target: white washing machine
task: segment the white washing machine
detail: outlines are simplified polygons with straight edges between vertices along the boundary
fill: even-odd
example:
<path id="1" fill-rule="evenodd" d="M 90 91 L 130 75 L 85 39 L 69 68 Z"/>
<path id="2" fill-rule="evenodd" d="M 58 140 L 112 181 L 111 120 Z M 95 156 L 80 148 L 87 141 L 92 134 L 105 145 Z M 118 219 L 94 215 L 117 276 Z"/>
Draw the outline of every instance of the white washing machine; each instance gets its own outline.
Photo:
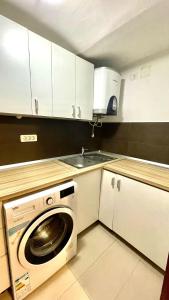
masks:
<path id="1" fill-rule="evenodd" d="M 4 204 L 4 209 L 6 228 L 7 243 L 9 255 L 9 260 L 13 293 L 14 299 L 20 300 L 25 297 L 45 281 L 53 274 L 57 271 L 76 254 L 77 248 L 76 212 L 76 185 L 74 181 L 69 181 L 61 185 L 8 202 Z"/>

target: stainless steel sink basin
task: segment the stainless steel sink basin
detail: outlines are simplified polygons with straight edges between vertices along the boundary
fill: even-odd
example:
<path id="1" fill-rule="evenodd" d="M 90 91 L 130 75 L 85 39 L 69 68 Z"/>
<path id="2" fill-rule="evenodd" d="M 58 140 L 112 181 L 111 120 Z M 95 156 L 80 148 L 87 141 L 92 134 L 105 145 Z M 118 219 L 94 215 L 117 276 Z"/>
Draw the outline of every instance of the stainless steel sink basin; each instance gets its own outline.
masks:
<path id="1" fill-rule="evenodd" d="M 89 154 L 86 154 L 82 156 L 83 155 L 78 155 L 71 157 L 64 158 L 59 160 L 73 166 L 77 168 L 82 168 L 90 166 L 97 164 L 106 162 L 117 159 L 117 158 L 104 155 L 100 153 L 93 153 Z"/>

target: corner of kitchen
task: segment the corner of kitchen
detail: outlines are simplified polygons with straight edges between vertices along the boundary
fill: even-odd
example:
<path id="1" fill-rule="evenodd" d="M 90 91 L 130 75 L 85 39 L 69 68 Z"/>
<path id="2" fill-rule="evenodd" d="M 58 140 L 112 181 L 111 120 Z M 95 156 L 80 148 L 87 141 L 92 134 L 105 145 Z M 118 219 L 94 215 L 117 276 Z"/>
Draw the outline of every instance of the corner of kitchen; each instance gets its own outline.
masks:
<path id="1" fill-rule="evenodd" d="M 38 0 L 2 0 L 0 4 L 0 209 L 0 300 L 50 300 L 169 300 L 169 153 L 169 91 L 168 87 L 169 63 L 168 19 L 169 4 L 165 1 L 156 0 L 139 3 L 135 0 L 116 3 L 112 1 L 102 3 L 98 1 Z"/>

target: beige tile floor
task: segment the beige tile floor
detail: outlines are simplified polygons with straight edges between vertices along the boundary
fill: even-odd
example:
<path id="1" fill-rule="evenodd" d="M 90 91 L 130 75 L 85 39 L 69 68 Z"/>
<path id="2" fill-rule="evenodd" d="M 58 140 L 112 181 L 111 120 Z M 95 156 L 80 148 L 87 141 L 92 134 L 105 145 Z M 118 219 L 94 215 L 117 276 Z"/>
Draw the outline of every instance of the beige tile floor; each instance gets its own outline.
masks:
<path id="1" fill-rule="evenodd" d="M 163 277 L 160 273 L 123 243 L 121 242 L 102 226 L 98 224 L 80 236 L 78 240 L 78 254 L 70 263 L 65 266 L 40 287 L 26 298 L 26 300 L 110 300 L 159 300 Z M 6 292 L 0 295 L 0 300 L 12 300 L 10 293 Z"/>

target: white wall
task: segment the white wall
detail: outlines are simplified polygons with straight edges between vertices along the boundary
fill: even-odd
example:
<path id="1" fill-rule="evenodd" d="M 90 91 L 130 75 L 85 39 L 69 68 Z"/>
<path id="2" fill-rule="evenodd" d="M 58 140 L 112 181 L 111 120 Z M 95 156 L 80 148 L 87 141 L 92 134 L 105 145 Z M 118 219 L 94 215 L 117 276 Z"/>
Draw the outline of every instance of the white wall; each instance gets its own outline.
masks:
<path id="1" fill-rule="evenodd" d="M 147 63 L 128 70 L 123 73 L 122 76 L 125 80 L 124 85 L 124 89 L 122 97 L 122 111 L 121 122 L 169 122 L 169 55 L 167 55 Z"/>
<path id="2" fill-rule="evenodd" d="M 119 108 L 117 116 L 107 116 L 102 119 L 103 122 L 169 122 L 169 54 L 164 56 L 157 59 L 151 60 L 143 64 L 136 67 L 131 68 L 122 73 L 122 79 L 120 101 Z"/>

